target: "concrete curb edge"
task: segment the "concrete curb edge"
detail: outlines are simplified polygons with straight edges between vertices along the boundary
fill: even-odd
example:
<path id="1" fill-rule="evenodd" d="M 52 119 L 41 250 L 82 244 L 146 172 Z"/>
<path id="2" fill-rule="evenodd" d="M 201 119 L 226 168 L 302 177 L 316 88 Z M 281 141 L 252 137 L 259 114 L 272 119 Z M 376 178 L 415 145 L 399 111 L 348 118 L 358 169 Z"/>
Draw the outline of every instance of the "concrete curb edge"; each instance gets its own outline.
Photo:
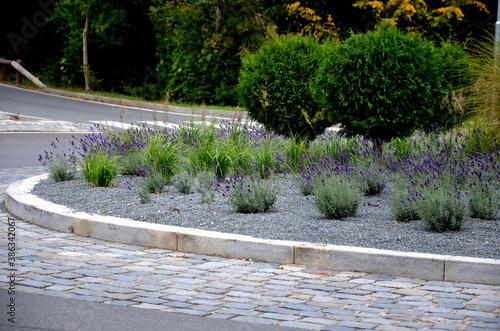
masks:
<path id="1" fill-rule="evenodd" d="M 243 258 L 259 261 L 283 264 L 295 264 L 301 266 L 330 270 L 341 270 L 356 271 L 402 277 L 408 277 L 432 280 L 496 285 L 500 285 L 500 260 L 479 258 L 394 251 L 377 249 L 276 240 L 267 240 L 248 236 L 148 223 L 114 217 L 71 212 L 68 208 L 41 199 L 29 193 L 38 181 L 48 176 L 47 174 L 33 177 L 14 183 L 7 187 L 4 204 L 9 212 L 31 223 L 60 232 L 72 232 L 78 235 L 111 241 L 149 247 L 154 247 L 191 253 Z"/>

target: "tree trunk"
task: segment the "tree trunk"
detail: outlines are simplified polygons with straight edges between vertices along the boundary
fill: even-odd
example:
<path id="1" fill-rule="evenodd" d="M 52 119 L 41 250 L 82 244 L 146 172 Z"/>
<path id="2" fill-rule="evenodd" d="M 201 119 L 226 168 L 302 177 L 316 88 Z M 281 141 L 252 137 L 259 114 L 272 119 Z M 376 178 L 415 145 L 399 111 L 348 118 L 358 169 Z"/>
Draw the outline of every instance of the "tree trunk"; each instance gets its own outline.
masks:
<path id="1" fill-rule="evenodd" d="M 220 4 L 216 4 L 216 20 L 215 33 L 218 34 L 222 28 L 223 24 L 224 23 L 227 11 L 223 3 L 218 3 Z"/>
<path id="2" fill-rule="evenodd" d="M 85 89 L 86 91 L 90 91 L 90 74 L 88 56 L 88 43 L 89 21 L 89 17 L 87 13 L 86 18 L 85 25 L 82 36 L 83 46 L 83 68 L 85 83 Z"/>

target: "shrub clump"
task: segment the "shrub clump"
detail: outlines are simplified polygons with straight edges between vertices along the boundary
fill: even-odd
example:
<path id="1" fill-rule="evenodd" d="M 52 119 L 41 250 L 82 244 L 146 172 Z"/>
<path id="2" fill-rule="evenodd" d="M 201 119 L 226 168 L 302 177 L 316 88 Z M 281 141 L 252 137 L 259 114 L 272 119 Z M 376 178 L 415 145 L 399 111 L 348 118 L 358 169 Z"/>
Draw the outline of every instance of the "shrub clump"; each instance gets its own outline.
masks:
<path id="1" fill-rule="evenodd" d="M 444 192 L 444 190 L 434 190 L 431 194 L 427 194 L 424 198 L 418 201 L 419 208 L 418 212 L 420 219 L 424 222 L 433 230 L 440 232 L 449 230 L 453 231 L 457 231 L 461 230 L 465 220 L 469 215 L 469 208 L 466 198 L 462 197 L 458 194 L 454 195 L 453 194 Z"/>
<path id="2" fill-rule="evenodd" d="M 180 193 L 187 194 L 191 193 L 194 184 L 193 177 L 186 171 L 184 171 L 172 177 L 172 181 L 174 186 Z"/>
<path id="3" fill-rule="evenodd" d="M 390 209 L 395 215 L 397 221 L 408 222 L 419 218 L 418 213 L 418 208 L 415 197 L 409 192 L 409 187 L 398 185 L 394 187 L 388 200 L 388 204 Z"/>
<path id="4" fill-rule="evenodd" d="M 213 202 L 214 198 L 214 193 L 217 189 L 217 181 L 215 173 L 205 170 L 197 174 L 194 180 L 194 185 L 196 189 L 202 196 L 202 203 L 209 203 Z"/>
<path id="5" fill-rule="evenodd" d="M 239 78 L 239 84 L 237 88 L 240 103 L 247 111 L 250 118 L 260 123 L 270 130 L 283 135 L 291 134 L 312 140 L 316 135 L 321 134 L 328 125 L 323 121 L 321 109 L 312 96 L 310 82 L 318 69 L 324 53 L 324 48 L 312 37 L 286 35 L 270 41 L 262 46 L 258 51 L 243 58 Z"/>
<path id="6" fill-rule="evenodd" d="M 340 177 L 331 177 L 318 184 L 314 189 L 314 199 L 316 206 L 321 213 L 330 219 L 339 219 L 347 217 L 355 217 L 363 196 L 356 184 L 352 184 L 347 178 Z"/>
<path id="7" fill-rule="evenodd" d="M 487 220 L 490 220 L 495 218 L 498 212 L 500 205 L 499 194 L 500 184 L 496 184 L 490 181 L 489 183 L 484 183 L 481 185 L 471 185 L 472 190 L 469 192 L 470 202 L 470 207 L 471 217 Z"/>
<path id="8" fill-rule="evenodd" d="M 155 193 L 157 194 L 162 192 L 164 187 L 167 182 L 165 178 L 162 173 L 157 172 L 153 172 L 148 176 L 143 179 L 141 184 L 141 188 L 145 191 L 149 193 Z"/>
<path id="9" fill-rule="evenodd" d="M 328 122 L 334 124 L 341 123 L 343 132 L 349 136 L 359 135 L 383 142 L 395 137 L 409 137 L 416 129 L 430 127 L 435 119 L 434 111 L 441 102 L 447 91 L 443 85 L 444 72 L 439 53 L 431 42 L 423 39 L 420 35 L 406 34 L 394 27 L 383 25 L 376 30 L 361 34 L 352 34 L 348 40 L 328 53 L 317 73 L 317 77 L 313 85 L 314 96 L 325 112 L 325 117 Z"/>
<path id="10" fill-rule="evenodd" d="M 233 176 L 233 181 L 231 185 L 226 186 L 229 204 L 236 212 L 243 213 L 263 213 L 268 211 L 275 203 L 277 199 L 278 190 L 274 185 L 269 184 L 269 180 L 255 180 L 252 175 L 248 180 L 246 178 Z"/>
<path id="11" fill-rule="evenodd" d="M 68 163 L 65 158 L 59 156 L 55 160 L 51 160 L 48 164 L 47 168 L 49 177 L 53 179 L 57 182 L 66 181 L 74 179 L 76 174 L 76 168 L 74 163 L 72 164 Z"/>

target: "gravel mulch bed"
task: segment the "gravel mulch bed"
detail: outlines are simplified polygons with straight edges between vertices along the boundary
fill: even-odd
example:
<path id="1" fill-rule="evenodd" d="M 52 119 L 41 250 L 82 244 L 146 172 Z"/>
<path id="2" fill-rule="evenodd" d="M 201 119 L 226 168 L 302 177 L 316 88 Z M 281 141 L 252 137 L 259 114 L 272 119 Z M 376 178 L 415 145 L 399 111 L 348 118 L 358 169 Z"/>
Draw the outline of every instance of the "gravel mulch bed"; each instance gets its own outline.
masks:
<path id="1" fill-rule="evenodd" d="M 114 181 L 112 187 L 106 188 L 92 187 L 81 178 L 71 181 L 57 183 L 51 179 L 43 180 L 36 184 L 32 193 L 45 200 L 68 207 L 73 210 L 94 214 L 115 216 L 139 221 L 238 234 L 242 234 L 265 239 L 274 239 L 384 249 L 407 252 L 413 252 L 500 259 L 500 219 L 490 220 L 469 219 L 461 231 L 440 233 L 432 231 L 421 221 L 397 222 L 393 214 L 385 203 L 387 189 L 381 194 L 367 198 L 359 209 L 357 217 L 338 220 L 327 219 L 316 210 L 312 197 L 302 196 L 293 179 L 276 179 L 280 194 L 274 208 L 263 214 L 242 214 L 234 212 L 227 203 L 227 198 L 216 192 L 214 203 L 201 203 L 200 193 L 181 194 L 171 185 L 167 185 L 161 194 L 152 194 L 152 202 L 141 205 L 137 191 L 137 178 L 122 175 Z"/>

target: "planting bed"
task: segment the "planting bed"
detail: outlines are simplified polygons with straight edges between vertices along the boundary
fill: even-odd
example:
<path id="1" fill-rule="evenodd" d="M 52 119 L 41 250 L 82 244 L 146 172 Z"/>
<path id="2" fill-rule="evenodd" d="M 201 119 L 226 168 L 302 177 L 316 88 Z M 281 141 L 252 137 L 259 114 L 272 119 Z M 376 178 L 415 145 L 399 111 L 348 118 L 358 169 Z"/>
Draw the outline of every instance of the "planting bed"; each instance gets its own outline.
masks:
<path id="1" fill-rule="evenodd" d="M 365 198 L 358 211 L 357 217 L 338 220 L 327 219 L 317 211 L 312 197 L 306 197 L 301 194 L 295 182 L 291 177 L 272 179 L 279 189 L 278 199 L 274 207 L 267 213 L 251 214 L 236 213 L 227 203 L 227 198 L 220 193 L 216 193 L 214 203 L 201 203 L 200 193 L 181 194 L 171 185 L 167 185 L 161 194 L 151 194 L 152 202 L 145 204 L 140 204 L 137 189 L 136 178 L 129 176 L 120 176 L 113 183 L 112 187 L 91 187 L 80 175 L 76 180 L 56 183 L 53 179 L 41 180 L 34 188 L 32 193 L 47 201 L 66 206 L 75 211 L 114 216 L 147 222 L 230 233 L 250 235 L 258 238 L 288 240 L 328 244 L 375 248 L 399 251 L 500 259 L 500 219 L 484 221 L 470 218 L 460 232 L 451 231 L 440 233 L 430 230 L 422 221 L 396 222 L 395 217 L 386 204 L 387 189 L 381 194 Z"/>

